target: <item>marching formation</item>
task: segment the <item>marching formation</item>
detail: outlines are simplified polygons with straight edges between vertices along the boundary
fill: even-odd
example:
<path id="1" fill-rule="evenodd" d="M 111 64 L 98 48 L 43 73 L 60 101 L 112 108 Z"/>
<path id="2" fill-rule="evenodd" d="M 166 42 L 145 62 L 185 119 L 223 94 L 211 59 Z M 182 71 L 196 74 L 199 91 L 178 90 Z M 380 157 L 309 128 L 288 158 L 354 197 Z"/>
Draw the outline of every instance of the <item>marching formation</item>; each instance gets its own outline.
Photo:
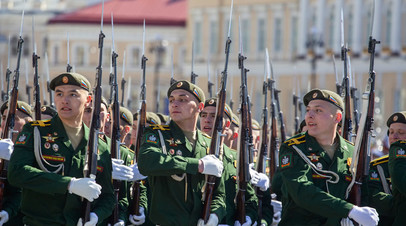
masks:
<path id="1" fill-rule="evenodd" d="M 265 73 L 263 88 L 264 101 L 262 125 L 250 116 L 252 103 L 247 90 L 247 75 L 250 69 L 246 69 L 240 30 L 238 66 L 241 72 L 240 103 L 237 113 L 226 103 L 228 60 L 230 56 L 232 5 L 225 49 L 225 64 L 216 98 L 211 96 L 213 83 L 209 82 L 207 95 L 197 84 L 192 65 L 191 81 L 176 81 L 172 76 L 167 92 L 169 115 L 147 111 L 145 74 L 148 60 L 144 53 L 145 33 L 145 20 L 141 63 L 142 77 L 139 112 L 133 113 L 119 103 L 116 60 L 118 56 L 114 48 L 114 35 L 112 41 L 110 84 L 111 90 L 108 100 L 102 96 L 103 18 L 98 41 L 99 58 L 94 86 L 80 73 L 72 72 L 69 63 L 66 71 L 55 76 L 48 82 L 49 104 L 41 105 L 38 77 L 38 56 L 33 46 L 34 88 L 32 105 L 18 100 L 19 66 L 23 41 L 21 28 L 17 47 L 18 59 L 13 75 L 12 88 L 5 93 L 6 100 L 1 107 L 0 174 L 0 225 L 86 225 L 200 225 L 405 225 L 406 217 L 402 214 L 406 204 L 406 179 L 403 172 L 406 168 L 406 111 L 396 112 L 387 120 L 390 147 L 387 155 L 371 161 L 370 141 L 373 131 L 375 89 L 374 55 L 377 42 L 371 35 L 369 40 L 370 66 L 368 83 L 362 98 L 363 110 L 351 117 L 351 98 L 356 109 L 356 101 L 349 84 L 347 69 L 347 49 L 342 43 L 342 57 L 345 74 L 342 85 L 337 84 L 337 92 L 318 88 L 311 90 L 301 99 L 294 95 L 294 105 L 303 104 L 307 109 L 302 124 L 295 108 L 295 126 L 297 134 L 287 137 L 271 63 L 266 49 Z M 9 79 L 13 72 L 7 67 L 6 75 Z"/>

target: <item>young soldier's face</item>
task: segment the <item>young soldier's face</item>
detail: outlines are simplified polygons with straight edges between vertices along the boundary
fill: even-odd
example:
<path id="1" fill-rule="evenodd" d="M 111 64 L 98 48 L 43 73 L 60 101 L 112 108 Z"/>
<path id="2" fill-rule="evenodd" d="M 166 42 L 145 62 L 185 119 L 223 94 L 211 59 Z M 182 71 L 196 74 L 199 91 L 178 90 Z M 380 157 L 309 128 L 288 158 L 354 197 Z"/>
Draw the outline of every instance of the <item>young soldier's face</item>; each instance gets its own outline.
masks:
<path id="1" fill-rule="evenodd" d="M 216 107 L 212 106 L 206 106 L 202 111 L 200 115 L 200 127 L 202 131 L 211 136 L 213 131 L 213 129 L 216 113 Z"/>
<path id="2" fill-rule="evenodd" d="M 13 129 L 18 132 L 21 132 L 23 127 L 28 121 L 32 121 L 32 118 L 25 114 L 17 110 L 15 116 L 14 124 L 14 128 Z M 1 124 L 1 128 L 4 129 L 6 121 L 6 118 L 8 113 L 8 109 L 5 109 L 2 116 Z M 14 143 L 17 136 L 18 135 L 17 133 L 13 133 L 12 139 Z"/>
<path id="3" fill-rule="evenodd" d="M 196 98 L 190 93 L 185 90 L 179 89 L 173 90 L 169 97 L 169 110 L 170 116 L 174 122 L 180 122 L 186 120 L 190 120 L 194 118 L 198 115 L 200 111 L 199 108 L 199 104 Z"/>
<path id="4" fill-rule="evenodd" d="M 324 136 L 325 135 L 334 133 L 336 126 L 341 118 L 337 120 L 337 114 L 334 114 L 334 107 L 329 102 L 322 100 L 312 100 L 306 108 L 306 112 L 305 119 L 309 134 L 314 137 Z"/>
<path id="5" fill-rule="evenodd" d="M 91 99 L 87 91 L 77 86 L 73 85 L 63 85 L 55 87 L 55 104 L 59 117 L 63 120 L 72 121 L 81 120 L 84 112 L 85 106 Z"/>
<path id="6" fill-rule="evenodd" d="M 406 124 L 402 123 L 393 123 L 390 125 L 389 132 L 389 143 L 391 144 L 399 140 L 406 140 Z"/>

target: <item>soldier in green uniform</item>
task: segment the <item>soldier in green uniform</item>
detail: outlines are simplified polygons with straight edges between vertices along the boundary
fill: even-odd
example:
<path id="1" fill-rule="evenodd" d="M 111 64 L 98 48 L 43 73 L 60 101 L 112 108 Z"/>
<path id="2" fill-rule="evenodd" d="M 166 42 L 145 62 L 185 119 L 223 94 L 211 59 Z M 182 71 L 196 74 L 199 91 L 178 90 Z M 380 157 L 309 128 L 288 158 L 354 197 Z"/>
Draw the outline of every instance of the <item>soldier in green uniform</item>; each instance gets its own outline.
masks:
<path id="1" fill-rule="evenodd" d="M 337 132 L 337 125 L 342 120 L 343 102 L 340 96 L 333 92 L 326 90 L 314 89 L 307 93 L 303 98 L 306 109 L 306 114 L 305 118 L 308 131 L 295 136 L 281 144 L 279 162 L 283 182 L 282 189 L 282 218 L 279 225 L 339 225 L 341 220 L 348 222 L 348 217 L 362 225 L 376 225 L 379 219 L 375 209 L 368 207 L 359 207 L 345 201 L 346 190 L 351 180 L 349 169 L 354 147 L 351 143 L 343 139 Z"/>
<path id="2" fill-rule="evenodd" d="M 178 81 L 171 86 L 167 93 L 169 100 L 169 110 L 172 121 L 166 126 L 158 125 L 147 128 L 144 133 L 139 155 L 139 168 L 141 173 L 147 176 L 152 195 L 149 216 L 153 223 L 161 225 L 196 225 L 202 213 L 202 193 L 205 182 L 205 175 L 213 175 L 217 177 L 221 177 L 223 166 L 222 162 L 213 155 L 206 155 L 210 144 L 210 137 L 196 128 L 198 117 L 204 106 L 205 97 L 202 89 L 187 81 Z M 224 180 L 218 178 L 214 191 L 209 220 L 206 225 L 217 225 L 219 219 L 223 218 L 225 214 L 224 191 Z"/>
<path id="3" fill-rule="evenodd" d="M 50 88 L 55 91 L 55 104 L 58 114 L 50 120 L 35 121 L 25 125 L 17 138 L 9 164 L 8 175 L 11 184 L 23 188 L 22 196 L 21 209 L 24 215 L 24 223 L 28 225 L 83 225 L 95 225 L 110 215 L 113 207 L 114 199 L 113 189 L 111 181 L 111 159 L 106 144 L 99 139 L 98 146 L 97 173 L 96 178 L 83 178 L 83 169 L 89 136 L 89 128 L 83 124 L 82 118 L 85 106 L 92 99 L 89 94 L 90 84 L 84 76 L 76 73 L 64 73 L 59 75 L 51 81 Z M 83 197 L 92 202 L 90 221 L 82 223 L 81 214 L 81 209 Z"/>
<path id="4" fill-rule="evenodd" d="M 390 117 L 387 123 L 389 127 L 389 141 L 391 145 L 389 152 L 389 164 L 388 162 L 389 169 L 392 185 L 394 209 L 393 214 L 395 217 L 393 225 L 406 225 L 406 217 L 404 213 L 406 209 L 406 191 L 405 187 L 406 183 L 405 177 L 406 163 L 406 152 L 405 154 L 406 146 L 406 111 L 402 111 L 394 114 Z"/>
<path id="5" fill-rule="evenodd" d="M 22 215 L 20 210 L 21 194 L 21 189 L 10 185 L 8 181 L 9 180 L 5 180 L 4 192 L 3 197 L 4 202 L 2 203 L 3 207 L 0 213 L 0 225 L 23 225 L 22 220 L 23 215 Z M 14 124 L 14 130 L 18 132 L 22 131 L 23 126 L 30 121 L 32 121 L 32 111 L 30 106 L 25 102 L 21 101 L 17 101 L 17 110 L 15 115 Z M 12 139 L 5 139 L 1 140 L 0 158 L 4 160 L 9 161 L 11 155 L 13 151 L 13 145 L 15 142 L 17 137 L 17 133 L 13 133 Z M 4 102 L 0 109 L 2 117 L 1 129 L 5 127 L 6 118 L 8 113 L 8 102 Z"/>
<path id="6" fill-rule="evenodd" d="M 225 182 L 226 200 L 226 215 L 220 222 L 221 224 L 234 225 L 239 223 L 236 219 L 236 208 L 235 199 L 237 191 L 237 171 L 236 167 L 237 159 L 237 152 L 229 148 L 223 143 L 223 157 L 224 171 L 222 176 Z M 205 101 L 204 108 L 200 114 L 200 129 L 207 134 L 213 134 L 213 128 L 216 116 L 217 104 L 217 98 L 211 98 Z M 253 188 L 250 183 L 247 187 L 245 207 L 246 209 L 246 221 L 244 225 L 251 225 L 253 221 L 257 218 L 257 199 Z M 226 131 L 230 130 L 230 127 L 232 119 L 232 111 L 228 105 L 226 104 L 224 111 L 226 117 L 223 118 L 223 133 L 227 133 Z"/>

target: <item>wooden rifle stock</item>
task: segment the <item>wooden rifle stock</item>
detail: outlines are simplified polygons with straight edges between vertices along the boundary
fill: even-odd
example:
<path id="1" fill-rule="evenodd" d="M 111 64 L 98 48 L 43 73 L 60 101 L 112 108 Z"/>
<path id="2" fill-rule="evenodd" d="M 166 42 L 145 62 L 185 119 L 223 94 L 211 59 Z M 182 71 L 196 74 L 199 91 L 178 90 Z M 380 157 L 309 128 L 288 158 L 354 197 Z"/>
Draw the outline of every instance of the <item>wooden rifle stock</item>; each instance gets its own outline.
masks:
<path id="1" fill-rule="evenodd" d="M 38 68 L 38 59 L 40 59 L 40 57 L 34 52 L 32 56 L 32 61 L 34 69 L 34 104 L 35 120 L 41 120 L 41 110 L 40 91 L 39 81 Z"/>
<path id="2" fill-rule="evenodd" d="M 103 42 L 105 36 L 101 29 L 99 36 L 98 44 L 99 52 L 99 64 L 97 68 L 96 77 L 96 85 L 94 89 L 93 97 L 94 97 L 93 103 L 93 107 L 91 123 L 89 133 L 89 138 L 87 146 L 87 150 L 85 164 L 83 171 L 84 173 L 84 177 L 96 179 L 97 167 L 98 142 L 99 138 L 101 125 L 100 118 L 102 87 L 102 68 L 103 46 Z M 90 219 L 91 203 L 87 199 L 83 199 L 83 209 L 82 216 L 83 222 L 88 222 Z M 103 22 L 100 23 L 103 24 Z"/>
<path id="3" fill-rule="evenodd" d="M 361 117 L 355 148 L 357 149 L 359 144 L 359 149 L 357 166 L 354 180 L 355 182 L 351 188 L 348 200 L 352 203 L 356 205 L 361 205 L 361 187 L 367 176 L 368 176 L 370 156 L 370 138 L 373 128 L 372 129 L 374 111 L 375 89 L 375 76 L 374 65 L 375 45 L 381 43 L 370 36 L 369 41 L 368 51 L 370 54 L 370 66 L 369 70 L 370 78 L 369 76 L 366 92 L 363 96 L 368 96 L 368 104 L 367 108 L 366 117 Z M 358 138 L 361 134 L 362 132 L 362 137 Z"/>

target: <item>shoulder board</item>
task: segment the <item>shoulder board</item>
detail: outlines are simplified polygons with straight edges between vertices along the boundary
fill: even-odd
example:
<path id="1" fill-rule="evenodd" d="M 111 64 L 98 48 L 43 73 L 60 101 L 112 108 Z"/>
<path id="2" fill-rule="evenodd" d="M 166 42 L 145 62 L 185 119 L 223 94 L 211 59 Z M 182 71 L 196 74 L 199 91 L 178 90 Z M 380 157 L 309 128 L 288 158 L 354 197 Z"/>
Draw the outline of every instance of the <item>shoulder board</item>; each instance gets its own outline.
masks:
<path id="1" fill-rule="evenodd" d="M 353 146 L 356 145 L 354 143 L 347 140 L 343 138 L 345 141 L 347 143 Z"/>
<path id="2" fill-rule="evenodd" d="M 406 143 L 406 140 L 400 140 L 402 141 L 398 141 L 403 144 Z"/>
<path id="3" fill-rule="evenodd" d="M 380 157 L 371 161 L 370 164 L 372 164 L 372 166 L 374 166 L 384 163 L 388 162 L 389 156 L 390 155 L 386 155 L 381 157 Z"/>
<path id="4" fill-rule="evenodd" d="M 289 139 L 284 142 L 285 143 L 289 146 L 296 144 L 296 145 L 306 142 L 305 135 L 304 133 L 303 135 L 297 136 L 299 137 L 294 137 Z"/>
<path id="5" fill-rule="evenodd" d="M 202 131 L 202 135 L 207 138 L 209 138 L 212 139 L 210 138 L 212 137 L 207 134 L 203 132 Z"/>
<path id="6" fill-rule="evenodd" d="M 166 130 L 170 130 L 169 125 L 152 125 L 154 126 L 149 126 L 154 130 L 160 130 L 165 131 Z"/>
<path id="7" fill-rule="evenodd" d="M 52 125 L 50 123 L 51 119 L 46 119 L 48 120 L 39 120 L 30 122 L 31 126 L 37 126 L 44 127 Z"/>

